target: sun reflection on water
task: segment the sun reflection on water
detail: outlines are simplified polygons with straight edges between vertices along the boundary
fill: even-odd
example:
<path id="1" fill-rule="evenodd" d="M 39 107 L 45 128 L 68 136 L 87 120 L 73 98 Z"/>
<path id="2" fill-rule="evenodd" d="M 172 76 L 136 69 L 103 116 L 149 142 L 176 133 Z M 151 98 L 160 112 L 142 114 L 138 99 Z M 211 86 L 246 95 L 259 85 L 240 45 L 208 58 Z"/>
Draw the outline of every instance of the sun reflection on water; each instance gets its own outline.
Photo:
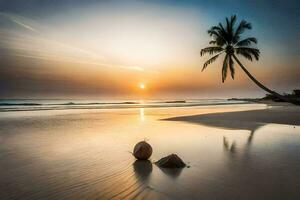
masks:
<path id="1" fill-rule="evenodd" d="M 145 121 L 145 119 L 144 108 L 140 108 L 140 121 L 143 121 L 141 122 Z"/>

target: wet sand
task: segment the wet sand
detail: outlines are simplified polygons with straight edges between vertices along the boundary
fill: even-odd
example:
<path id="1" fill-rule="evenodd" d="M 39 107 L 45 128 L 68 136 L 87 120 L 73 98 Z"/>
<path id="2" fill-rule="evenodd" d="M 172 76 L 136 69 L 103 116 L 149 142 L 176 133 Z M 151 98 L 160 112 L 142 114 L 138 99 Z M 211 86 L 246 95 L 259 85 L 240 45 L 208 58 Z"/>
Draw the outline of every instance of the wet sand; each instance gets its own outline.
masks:
<path id="1" fill-rule="evenodd" d="M 182 121 L 204 125 L 208 126 L 217 127 L 228 129 L 242 129 L 249 130 L 253 132 L 260 127 L 266 124 L 270 123 L 277 124 L 281 124 L 299 126 L 300 124 L 300 107 L 298 106 L 289 105 L 279 106 L 274 105 L 264 109 L 232 112 L 214 113 L 196 115 L 186 116 L 182 116 L 165 119 L 165 120 L 178 121 Z"/>
<path id="2" fill-rule="evenodd" d="M 299 109 L 294 107 L 271 107 L 260 104 L 250 104 L 248 105 L 228 105 L 174 108 L 151 108 L 56 111 L 30 111 L 10 112 L 0 115 L 0 199 L 231 199 L 299 199 L 300 177 L 300 140 Z M 176 153 L 191 167 L 180 170 L 163 170 L 151 163 L 171 153 Z M 140 162 L 135 160 L 130 153 L 135 143 L 145 138 L 153 147 L 154 151 L 150 162 Z"/>

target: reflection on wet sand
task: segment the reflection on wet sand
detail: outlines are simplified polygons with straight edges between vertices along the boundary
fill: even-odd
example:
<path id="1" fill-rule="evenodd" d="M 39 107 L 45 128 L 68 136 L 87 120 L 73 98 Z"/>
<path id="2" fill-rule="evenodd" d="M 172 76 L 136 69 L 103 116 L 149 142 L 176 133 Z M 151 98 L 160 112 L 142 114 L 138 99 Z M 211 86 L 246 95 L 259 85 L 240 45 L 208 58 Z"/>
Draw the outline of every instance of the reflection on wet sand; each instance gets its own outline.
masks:
<path id="1" fill-rule="evenodd" d="M 273 108 L 265 110 L 255 110 L 234 112 L 214 113 L 205 114 L 188 116 L 184 116 L 169 118 L 163 120 L 180 121 L 184 121 L 192 123 L 214 127 L 219 127 L 224 129 L 235 130 L 239 130 L 244 129 L 250 131 L 247 142 L 245 150 L 250 147 L 256 131 L 268 123 L 272 123 L 292 125 L 300 125 L 300 119 L 299 108 L 293 106 L 291 107 L 278 108 Z M 227 137 L 223 137 L 223 145 L 226 150 L 234 153 L 236 149 L 236 143 L 234 140 L 230 146 Z"/>
<path id="2" fill-rule="evenodd" d="M 223 145 L 225 150 L 232 153 L 235 153 L 236 149 L 236 143 L 234 140 L 231 144 L 231 146 L 229 143 L 226 137 L 223 137 Z"/>
<path id="3" fill-rule="evenodd" d="M 133 164 L 134 171 L 137 178 L 139 180 L 143 183 L 147 183 L 149 179 L 149 175 L 150 176 L 153 169 L 152 164 L 149 160 L 136 160 Z"/>
<path id="4" fill-rule="evenodd" d="M 163 172 L 170 177 L 175 179 L 180 176 L 181 172 L 182 172 L 183 168 L 169 168 L 171 169 L 165 168 L 160 168 L 162 171 Z"/>

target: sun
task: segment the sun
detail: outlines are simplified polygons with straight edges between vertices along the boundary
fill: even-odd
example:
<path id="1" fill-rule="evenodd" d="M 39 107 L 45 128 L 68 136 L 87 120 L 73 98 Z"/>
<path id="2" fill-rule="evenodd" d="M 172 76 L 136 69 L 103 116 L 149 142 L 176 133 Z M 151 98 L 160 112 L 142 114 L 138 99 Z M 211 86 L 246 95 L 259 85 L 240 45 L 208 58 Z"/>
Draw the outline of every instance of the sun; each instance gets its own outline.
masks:
<path id="1" fill-rule="evenodd" d="M 139 86 L 140 89 L 143 90 L 145 89 L 145 84 L 144 83 L 140 83 Z"/>

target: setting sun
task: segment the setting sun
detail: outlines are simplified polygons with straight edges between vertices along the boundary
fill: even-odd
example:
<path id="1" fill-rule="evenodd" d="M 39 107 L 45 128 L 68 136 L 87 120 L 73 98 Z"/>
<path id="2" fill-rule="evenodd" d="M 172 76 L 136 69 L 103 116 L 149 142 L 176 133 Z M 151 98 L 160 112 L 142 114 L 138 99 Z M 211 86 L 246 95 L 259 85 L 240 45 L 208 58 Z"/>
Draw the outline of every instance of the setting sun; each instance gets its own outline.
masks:
<path id="1" fill-rule="evenodd" d="M 145 84 L 141 83 L 140 82 L 139 87 L 140 89 L 144 90 L 145 88 Z"/>

